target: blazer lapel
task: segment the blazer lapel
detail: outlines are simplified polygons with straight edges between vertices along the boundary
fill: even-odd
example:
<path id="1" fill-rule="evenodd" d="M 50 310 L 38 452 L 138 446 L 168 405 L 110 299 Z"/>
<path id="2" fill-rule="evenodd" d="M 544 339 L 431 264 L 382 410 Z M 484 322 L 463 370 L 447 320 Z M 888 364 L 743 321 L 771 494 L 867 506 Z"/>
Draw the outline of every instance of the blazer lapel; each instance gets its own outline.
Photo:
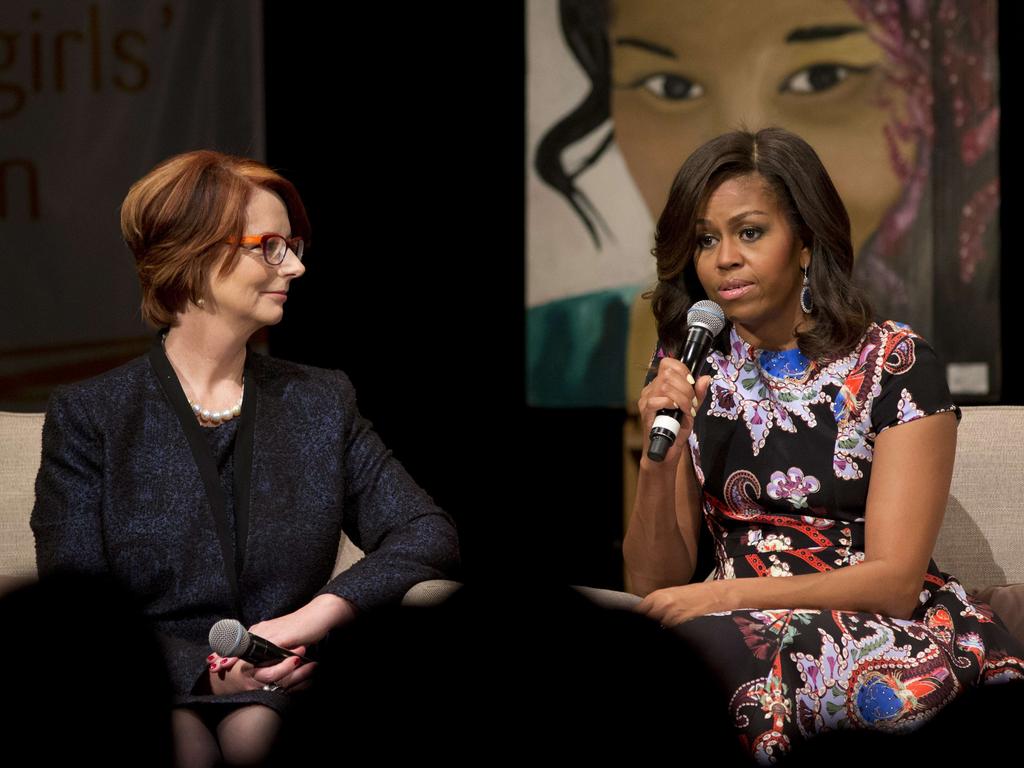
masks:
<path id="1" fill-rule="evenodd" d="M 164 350 L 161 331 L 151 348 L 149 357 L 161 387 L 177 418 L 185 435 L 198 470 L 202 479 L 223 556 L 225 575 L 231 590 L 236 613 L 241 616 L 241 605 L 238 582 L 238 575 L 244 556 L 248 526 L 253 434 L 257 396 L 254 376 L 247 380 L 247 390 L 243 401 L 241 419 L 233 453 L 234 475 L 235 511 L 237 521 L 237 535 L 233 537 L 226 511 L 226 504 L 217 469 L 210 447 L 192 410 Z M 233 539 L 237 542 L 238 553 L 232 543 Z"/>
<path id="2" fill-rule="evenodd" d="M 245 370 L 246 391 L 243 404 L 239 429 L 235 439 L 233 454 L 234 477 L 233 483 L 236 523 L 236 577 L 244 567 L 252 513 L 251 496 L 251 482 L 253 465 L 255 424 L 260 406 L 260 392 L 259 377 L 251 351 L 247 351 Z"/>

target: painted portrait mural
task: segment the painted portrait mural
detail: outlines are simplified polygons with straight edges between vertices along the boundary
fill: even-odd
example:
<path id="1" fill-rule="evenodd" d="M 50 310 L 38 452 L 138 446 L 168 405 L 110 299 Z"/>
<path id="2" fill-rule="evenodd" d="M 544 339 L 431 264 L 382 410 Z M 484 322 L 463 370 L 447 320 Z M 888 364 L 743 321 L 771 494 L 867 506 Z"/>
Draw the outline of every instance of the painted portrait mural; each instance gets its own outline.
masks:
<path id="1" fill-rule="evenodd" d="M 803 136 L 818 151 L 850 212 L 857 275 L 869 290 L 877 317 L 904 321 L 931 340 L 947 362 L 950 388 L 961 403 L 998 399 L 1000 386 L 998 104 L 997 8 L 995 2 L 896 0 L 622 0 L 535 1 L 528 5 L 527 379 L 529 404 L 543 407 L 620 406 L 638 397 L 643 365 L 656 343 L 655 323 L 642 293 L 654 284 L 653 227 L 676 171 L 691 151 L 710 138 L 738 127 L 782 126 Z"/>

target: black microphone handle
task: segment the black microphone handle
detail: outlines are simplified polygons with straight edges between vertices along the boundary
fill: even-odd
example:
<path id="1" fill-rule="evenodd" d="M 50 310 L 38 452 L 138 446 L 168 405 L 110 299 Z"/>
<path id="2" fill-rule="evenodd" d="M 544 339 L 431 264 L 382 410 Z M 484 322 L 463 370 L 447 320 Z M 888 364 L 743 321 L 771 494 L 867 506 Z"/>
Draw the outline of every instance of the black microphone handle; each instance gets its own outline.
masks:
<path id="1" fill-rule="evenodd" d="M 687 336 L 682 353 L 679 358 L 688 368 L 695 381 L 700 375 L 705 365 L 708 351 L 713 341 L 710 331 L 700 326 L 694 326 Z"/>
<path id="2" fill-rule="evenodd" d="M 681 409 L 658 409 L 650 435 L 650 442 L 647 457 L 657 463 L 663 461 L 669 449 L 674 444 L 678 429 L 682 422 L 683 414 Z M 689 329 L 680 358 L 690 371 L 695 381 L 700 374 L 706 361 L 707 352 L 714 340 L 709 330 L 695 324 Z M 674 425 L 668 421 L 674 421 Z"/>
<path id="3" fill-rule="evenodd" d="M 269 662 L 276 662 L 295 656 L 307 662 L 311 660 L 278 646 L 256 635 L 249 633 L 250 643 L 248 648 L 238 657 L 255 665 Z"/>

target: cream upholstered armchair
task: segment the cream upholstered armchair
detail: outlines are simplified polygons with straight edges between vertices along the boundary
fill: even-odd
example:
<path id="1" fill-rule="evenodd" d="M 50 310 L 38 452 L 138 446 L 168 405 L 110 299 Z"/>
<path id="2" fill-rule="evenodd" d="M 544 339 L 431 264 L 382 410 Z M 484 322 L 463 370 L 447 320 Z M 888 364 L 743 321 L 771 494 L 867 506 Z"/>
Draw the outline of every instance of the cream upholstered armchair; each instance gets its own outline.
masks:
<path id="1" fill-rule="evenodd" d="M 28 519 L 34 502 L 34 482 L 41 458 L 41 433 L 43 413 L 14 413 L 0 412 L 0 592 L 35 579 L 36 575 L 34 542 Z"/>
<path id="2" fill-rule="evenodd" d="M 44 413 L 14 413 L 0 411 L 0 594 L 36 579 L 34 538 L 28 521 L 34 502 L 34 485 L 41 459 L 41 438 Z M 455 581 L 435 580 L 415 585 L 406 595 L 402 603 L 410 605 L 429 605 L 441 601 L 459 586 Z M 334 573 L 341 572 L 364 555 L 344 534 L 340 542 Z"/>
<path id="3" fill-rule="evenodd" d="M 1015 635 L 1024 642 L 1024 460 L 1018 448 L 1019 436 L 1024 428 L 1024 406 L 976 406 L 963 408 L 963 416 L 958 431 L 956 461 L 943 524 L 933 557 L 940 569 L 956 575 L 967 589 L 991 605 Z"/>

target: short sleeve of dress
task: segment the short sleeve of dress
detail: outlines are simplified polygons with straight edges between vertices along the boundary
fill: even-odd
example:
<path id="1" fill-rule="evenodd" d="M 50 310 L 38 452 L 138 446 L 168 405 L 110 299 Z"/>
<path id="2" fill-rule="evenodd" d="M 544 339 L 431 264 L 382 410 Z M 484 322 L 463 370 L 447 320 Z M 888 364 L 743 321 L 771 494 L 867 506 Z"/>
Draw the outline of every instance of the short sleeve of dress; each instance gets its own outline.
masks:
<path id="1" fill-rule="evenodd" d="M 871 418 L 872 430 L 876 435 L 890 427 L 909 422 L 937 413 L 953 411 L 959 421 L 962 414 L 951 398 L 946 379 L 944 365 L 930 344 L 906 326 L 889 321 L 882 326 L 885 331 L 880 342 L 885 345 L 882 377 L 880 381 L 880 392 L 873 402 Z"/>

